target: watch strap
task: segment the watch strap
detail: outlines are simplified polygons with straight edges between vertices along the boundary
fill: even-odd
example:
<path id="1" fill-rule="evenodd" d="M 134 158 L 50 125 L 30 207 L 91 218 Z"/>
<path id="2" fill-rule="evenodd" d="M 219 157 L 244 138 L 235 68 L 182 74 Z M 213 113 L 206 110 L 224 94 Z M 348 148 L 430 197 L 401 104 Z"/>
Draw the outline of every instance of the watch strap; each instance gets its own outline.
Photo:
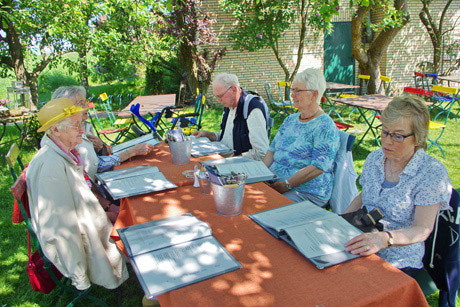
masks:
<path id="1" fill-rule="evenodd" d="M 287 178 L 285 181 L 286 186 L 288 189 L 289 190 L 293 189 L 292 188 L 291 184 L 289 182 Z"/>
<path id="2" fill-rule="evenodd" d="M 392 236 L 391 232 L 387 231 L 384 232 L 387 233 L 389 237 L 387 241 L 388 247 L 392 246 L 393 244 L 393 234 Z"/>

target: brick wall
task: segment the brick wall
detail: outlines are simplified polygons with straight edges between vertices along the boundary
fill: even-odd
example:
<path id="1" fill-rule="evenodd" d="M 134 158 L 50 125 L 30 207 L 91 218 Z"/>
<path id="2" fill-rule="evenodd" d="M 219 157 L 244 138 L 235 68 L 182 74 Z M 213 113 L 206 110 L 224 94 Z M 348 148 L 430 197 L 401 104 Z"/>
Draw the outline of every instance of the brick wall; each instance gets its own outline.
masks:
<path id="1" fill-rule="evenodd" d="M 233 23 L 232 16 L 223 12 L 219 5 L 217 0 L 202 0 L 202 6 L 208 10 L 217 21 L 214 26 L 219 38 L 219 45 L 227 47 L 227 52 L 218 65 L 215 73 L 224 72 L 233 73 L 237 75 L 243 88 L 253 90 L 265 97 L 264 83 L 269 82 L 272 87 L 273 94 L 277 96 L 276 81 L 285 79 L 284 73 L 276 59 L 271 49 L 265 49 L 257 52 L 237 51 L 232 49 L 231 43 L 226 39 Z M 405 86 L 411 84 L 413 72 L 417 63 L 424 61 L 432 61 L 432 46 L 425 29 L 418 16 L 422 3 L 418 0 L 409 0 L 409 8 L 411 16 L 410 23 L 403 28 L 390 45 L 381 65 L 381 72 L 392 78 L 392 87 L 396 93 Z M 323 68 L 323 34 L 315 39 L 313 31 L 307 31 L 306 40 L 303 57 L 299 71 L 309 67 Z M 279 42 L 282 47 L 280 51 L 286 64 L 291 71 L 294 67 L 296 62 L 298 35 L 298 27 L 294 26 Z M 343 1 L 338 16 L 334 17 L 334 22 L 343 21 L 350 21 L 354 10 L 348 9 L 348 1 Z M 460 14 L 460 1 L 453 1 L 448 12 L 445 25 L 452 25 L 454 21 Z M 445 0 L 434 0 L 431 6 L 432 11 L 439 12 L 435 15 L 439 19 L 440 12 L 445 4 Z M 456 26 L 455 35 L 460 36 L 460 23 Z M 214 102 L 214 98 L 210 91 L 207 98 Z"/>

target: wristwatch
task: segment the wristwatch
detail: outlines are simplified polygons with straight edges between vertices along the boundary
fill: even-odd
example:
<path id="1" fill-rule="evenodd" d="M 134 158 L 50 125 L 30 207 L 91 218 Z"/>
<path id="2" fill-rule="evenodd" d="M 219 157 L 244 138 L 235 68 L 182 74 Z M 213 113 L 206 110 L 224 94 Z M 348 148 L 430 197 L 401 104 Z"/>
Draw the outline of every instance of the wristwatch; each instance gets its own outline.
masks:
<path id="1" fill-rule="evenodd" d="M 389 237 L 387 242 L 388 246 L 389 247 L 393 245 L 394 243 L 393 234 L 392 236 L 391 232 L 387 231 L 384 232 L 387 233 Z"/>
<path id="2" fill-rule="evenodd" d="M 292 188 L 292 187 L 288 180 L 286 178 L 285 182 L 286 186 L 288 189 L 289 190 L 293 189 Z"/>

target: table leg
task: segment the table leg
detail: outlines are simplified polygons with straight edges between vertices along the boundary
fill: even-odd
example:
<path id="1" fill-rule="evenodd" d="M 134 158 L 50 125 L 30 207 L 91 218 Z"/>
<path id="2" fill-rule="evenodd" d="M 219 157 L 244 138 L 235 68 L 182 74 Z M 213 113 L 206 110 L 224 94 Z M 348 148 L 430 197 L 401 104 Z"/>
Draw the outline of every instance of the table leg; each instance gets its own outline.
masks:
<path id="1" fill-rule="evenodd" d="M 356 143 L 355 149 L 358 148 L 361 143 L 369 131 L 371 131 L 374 136 L 375 140 L 379 147 L 380 145 L 380 141 L 378 140 L 378 136 L 376 133 L 373 125 L 377 116 L 377 115 L 376 111 L 372 117 L 371 121 L 365 116 L 365 112 L 362 110 L 363 109 L 359 107 L 357 108 L 360 114 L 364 119 L 366 123 L 368 126 L 368 128 L 363 135 L 357 144 Z"/>
<path id="2" fill-rule="evenodd" d="M 332 112 L 333 112 L 337 115 L 341 122 L 345 124 L 345 122 L 341 116 L 337 111 L 335 107 L 335 103 L 334 102 L 330 100 L 329 95 L 325 95 L 326 100 L 330 108 L 330 109 L 328 113 L 329 117 Z"/>

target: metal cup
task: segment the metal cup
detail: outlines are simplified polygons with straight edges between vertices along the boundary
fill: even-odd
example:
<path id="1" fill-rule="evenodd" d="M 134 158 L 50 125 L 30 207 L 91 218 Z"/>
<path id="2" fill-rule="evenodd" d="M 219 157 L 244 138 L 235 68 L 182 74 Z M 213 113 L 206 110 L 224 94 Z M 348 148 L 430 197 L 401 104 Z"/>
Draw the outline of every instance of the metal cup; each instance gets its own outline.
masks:
<path id="1" fill-rule="evenodd" d="M 190 163 L 191 150 L 191 146 L 192 142 L 190 138 L 187 138 L 185 141 L 181 142 L 171 142 L 173 141 L 168 142 L 168 143 L 172 157 L 172 163 L 178 165 L 186 164 Z"/>
<path id="2" fill-rule="evenodd" d="M 239 215 L 242 211 L 242 206 L 244 193 L 245 183 L 245 175 L 243 174 L 239 180 L 235 184 L 223 185 L 219 185 L 212 182 L 211 183 L 212 192 L 216 208 L 216 212 L 220 215 L 225 216 L 234 216 Z"/>

